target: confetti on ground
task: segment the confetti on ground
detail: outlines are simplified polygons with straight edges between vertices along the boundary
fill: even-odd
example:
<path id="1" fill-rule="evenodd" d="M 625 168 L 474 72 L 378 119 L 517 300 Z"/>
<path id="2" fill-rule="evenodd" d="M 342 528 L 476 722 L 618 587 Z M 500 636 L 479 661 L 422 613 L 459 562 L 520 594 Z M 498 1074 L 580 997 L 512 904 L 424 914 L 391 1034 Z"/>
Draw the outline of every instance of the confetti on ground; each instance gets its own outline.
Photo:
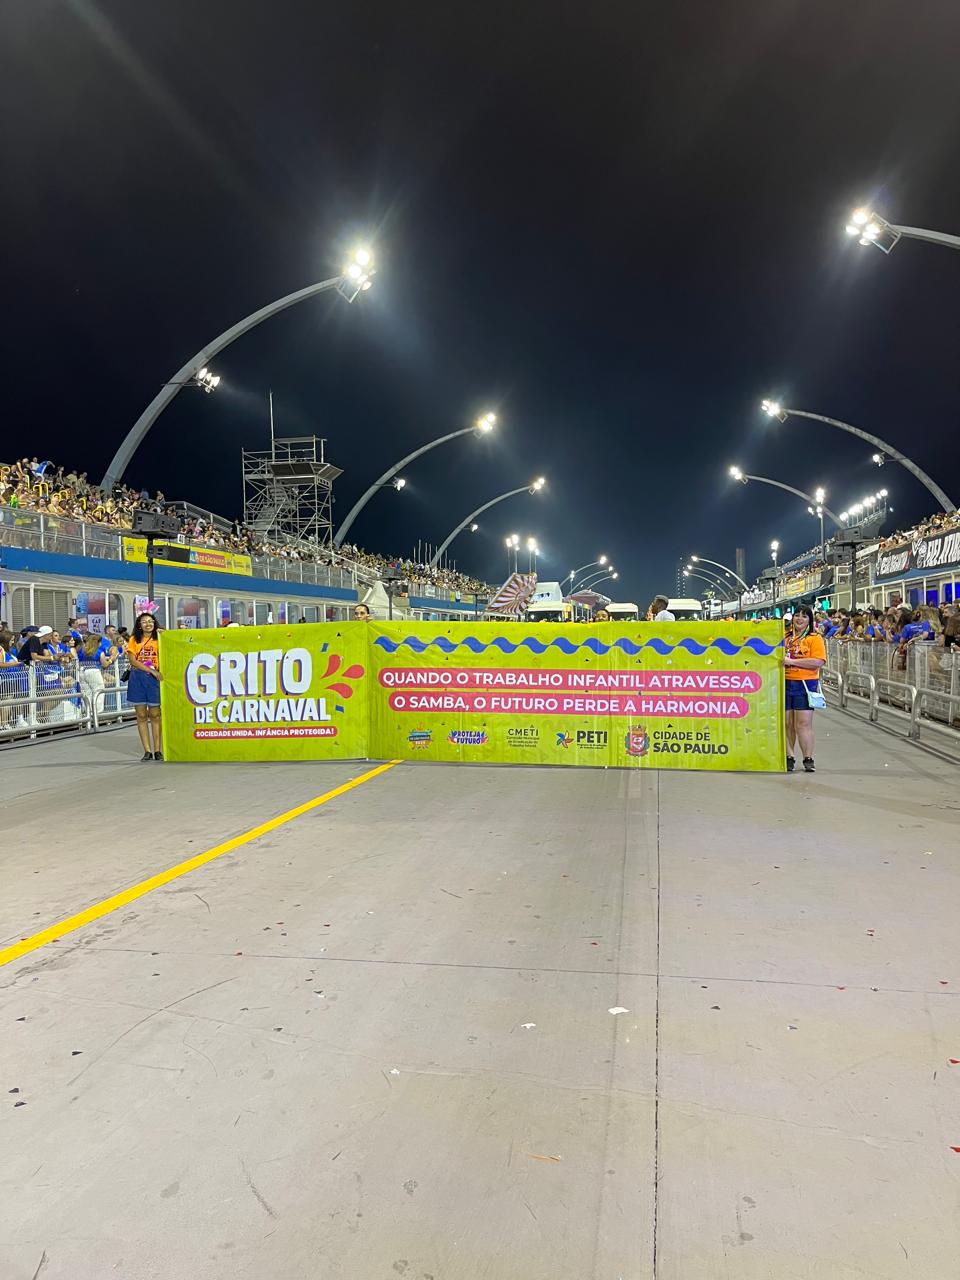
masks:
<path id="1" fill-rule="evenodd" d="M 629 1009 L 619 1006 L 616 1006 L 608 1009 L 608 1011 L 610 1014 L 615 1016 L 620 1014 L 629 1012 Z"/>
<path id="2" fill-rule="evenodd" d="M 875 932 L 874 929 L 867 929 L 866 932 L 868 936 L 874 936 Z"/>
<path id="3" fill-rule="evenodd" d="M 526 1153 L 530 1158 L 541 1161 L 550 1162 L 562 1162 L 562 1157 L 561 1156 L 530 1153 Z M 960 1148 L 955 1148 L 955 1150 L 960 1150 Z"/>
<path id="4" fill-rule="evenodd" d="M 942 985 L 949 985 L 949 984 L 948 980 L 939 980 L 939 984 Z"/>
<path id="5" fill-rule="evenodd" d="M 960 1154 L 960 1146 L 951 1146 L 950 1149 L 954 1152 Z M 17 1105 L 23 1105 L 18 1103 Z"/>
<path id="6" fill-rule="evenodd" d="M 526 1023 L 520 1025 L 524 1029 L 535 1029 L 537 1024 L 530 1022 L 532 1023 Z"/>
<path id="7" fill-rule="evenodd" d="M 390 1070 L 390 1075 L 395 1076 L 399 1076 L 400 1072 L 398 1069 L 394 1068 Z"/>
<path id="8" fill-rule="evenodd" d="M 960 1065 L 960 1059 L 950 1058 L 948 1061 L 950 1065 Z"/>

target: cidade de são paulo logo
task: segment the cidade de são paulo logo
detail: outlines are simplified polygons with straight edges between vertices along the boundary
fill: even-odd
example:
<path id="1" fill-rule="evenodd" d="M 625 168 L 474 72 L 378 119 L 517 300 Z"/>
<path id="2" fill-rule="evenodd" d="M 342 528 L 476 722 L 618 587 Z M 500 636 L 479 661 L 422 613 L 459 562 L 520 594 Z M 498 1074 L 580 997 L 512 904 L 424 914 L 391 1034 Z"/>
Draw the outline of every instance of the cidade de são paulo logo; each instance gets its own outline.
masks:
<path id="1" fill-rule="evenodd" d="M 185 672 L 185 692 L 193 708 L 195 738 L 285 737 L 333 737 L 337 734 L 327 696 L 334 695 L 333 710 L 343 712 L 342 702 L 353 697 L 352 682 L 362 678 L 365 669 L 357 664 L 343 669 L 343 659 L 334 653 L 327 656 L 324 672 L 315 678 L 314 657 L 305 647 L 254 650 L 249 652 L 197 653 L 190 659 Z M 321 697 L 311 692 L 316 683 L 326 683 Z"/>

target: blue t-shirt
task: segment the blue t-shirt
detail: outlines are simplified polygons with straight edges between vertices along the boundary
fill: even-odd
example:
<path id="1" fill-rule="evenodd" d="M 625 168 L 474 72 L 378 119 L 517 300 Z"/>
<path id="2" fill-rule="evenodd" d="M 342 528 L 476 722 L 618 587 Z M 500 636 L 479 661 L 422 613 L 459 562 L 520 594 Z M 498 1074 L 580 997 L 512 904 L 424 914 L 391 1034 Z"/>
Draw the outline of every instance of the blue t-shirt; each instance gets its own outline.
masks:
<path id="1" fill-rule="evenodd" d="M 912 622 L 907 624 L 903 629 L 900 639 L 905 643 L 916 637 L 932 638 L 933 634 L 933 629 L 928 621 L 924 620 L 920 622 Z"/>

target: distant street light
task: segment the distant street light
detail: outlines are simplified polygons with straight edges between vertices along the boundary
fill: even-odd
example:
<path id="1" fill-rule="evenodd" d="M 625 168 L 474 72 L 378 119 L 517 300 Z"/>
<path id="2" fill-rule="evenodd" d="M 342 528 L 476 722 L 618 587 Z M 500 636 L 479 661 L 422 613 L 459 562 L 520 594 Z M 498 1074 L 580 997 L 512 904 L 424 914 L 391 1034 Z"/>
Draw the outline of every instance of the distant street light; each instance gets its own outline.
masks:
<path id="1" fill-rule="evenodd" d="M 464 518 L 451 532 L 440 546 L 430 562 L 430 567 L 435 568 L 440 561 L 444 553 L 457 536 L 469 525 L 471 532 L 475 532 L 479 527 L 475 522 L 476 517 L 498 503 L 511 497 L 524 493 L 533 495 L 542 491 L 546 483 L 545 477 L 540 476 L 529 483 L 501 494 L 487 502 Z"/>
<path id="2" fill-rule="evenodd" d="M 615 572 L 614 567 L 608 564 L 605 568 L 589 574 L 572 587 L 569 594 L 574 594 L 578 591 L 585 589 L 598 579 L 614 576 Z"/>
<path id="3" fill-rule="evenodd" d="M 861 246 L 874 245 L 886 254 L 890 253 L 902 237 L 921 240 L 960 250 L 960 236 L 891 223 L 874 211 L 864 208 L 854 210 L 845 229 L 848 235 L 856 237 Z"/>
<path id="4" fill-rule="evenodd" d="M 808 513 L 819 518 L 820 528 L 819 553 L 822 560 L 825 554 L 825 548 L 824 525 L 823 521 L 824 511 L 822 504 L 818 504 L 816 507 L 810 506 L 807 507 Z M 822 490 L 817 490 L 818 494 Z"/>
<path id="5" fill-rule="evenodd" d="M 590 590 L 595 592 L 597 587 L 603 582 L 610 580 L 615 582 L 619 577 L 619 572 L 612 572 L 594 580 L 590 586 Z"/>
<path id="6" fill-rule="evenodd" d="M 873 454 L 873 461 L 882 466 L 886 455 L 899 462 L 927 488 L 945 510 L 950 512 L 956 509 L 956 504 L 952 503 L 942 488 L 935 483 L 930 476 L 904 454 L 880 438 L 848 423 L 816 413 L 784 407 L 779 401 L 764 399 L 761 405 L 764 412 L 770 417 L 782 423 L 789 417 L 801 417 L 822 422 L 852 434 L 870 443 L 881 452 Z"/>
<path id="7" fill-rule="evenodd" d="M 449 441 L 465 435 L 473 434 L 479 437 L 488 434 L 494 427 L 496 420 L 495 414 L 487 413 L 480 418 L 472 425 L 444 435 L 411 452 L 382 474 L 364 493 L 354 505 L 336 532 L 333 539 L 334 545 L 340 546 L 343 540 L 359 513 L 374 495 L 378 488 L 384 487 L 395 475 L 411 462 L 425 453 Z"/>
<path id="8" fill-rule="evenodd" d="M 533 573 L 535 570 L 537 557 L 539 554 L 539 548 L 535 539 L 531 537 L 527 539 L 526 545 L 528 553 L 528 572 Z"/>
<path id="9" fill-rule="evenodd" d="M 512 573 L 518 573 L 518 564 L 517 560 L 519 544 L 519 535 L 511 534 L 505 540 L 507 550 L 508 576 L 511 571 L 511 554 L 512 556 Z"/>
<path id="10" fill-rule="evenodd" d="M 774 569 L 777 567 L 777 558 L 780 545 L 779 540 L 776 539 L 771 541 L 770 547 L 772 555 Z"/>
<path id="11" fill-rule="evenodd" d="M 876 513 L 876 508 L 881 507 L 886 510 L 890 510 L 886 501 L 889 491 L 881 488 L 877 493 L 869 495 L 850 505 L 848 509 L 840 513 L 840 519 L 845 523 L 859 523 L 859 518 L 866 512 L 868 518 Z"/>
<path id="12" fill-rule="evenodd" d="M 570 572 L 568 576 L 571 583 L 585 570 L 595 566 L 606 566 L 608 559 L 606 555 L 601 555 L 596 561 L 589 562 Z"/>
<path id="13" fill-rule="evenodd" d="M 251 314 L 227 330 L 198 352 L 180 368 L 170 381 L 165 384 L 132 426 L 111 461 L 101 482 L 101 488 L 108 492 L 121 480 L 134 454 L 154 422 L 183 386 L 192 385 L 201 373 L 206 374 L 211 359 L 238 338 L 263 321 L 296 304 L 333 288 L 349 303 L 370 288 L 374 271 L 372 255 L 366 248 L 357 248 L 339 275 L 289 294 Z M 202 388 L 209 391 L 215 389 L 215 384 Z"/>
<path id="14" fill-rule="evenodd" d="M 745 473 L 737 466 L 728 467 L 728 473 L 733 479 L 745 484 L 751 481 L 770 485 L 791 493 L 810 504 L 815 504 L 817 501 L 815 497 L 792 486 L 767 478 Z M 831 519 L 837 527 L 843 527 L 841 518 L 824 505 L 823 510 Z"/>

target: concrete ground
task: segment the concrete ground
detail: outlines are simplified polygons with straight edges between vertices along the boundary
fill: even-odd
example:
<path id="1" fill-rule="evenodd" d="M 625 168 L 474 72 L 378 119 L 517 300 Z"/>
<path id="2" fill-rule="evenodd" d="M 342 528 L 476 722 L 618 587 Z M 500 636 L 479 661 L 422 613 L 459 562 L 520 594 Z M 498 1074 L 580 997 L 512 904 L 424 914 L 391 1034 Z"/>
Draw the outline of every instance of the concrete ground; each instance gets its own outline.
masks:
<path id="1" fill-rule="evenodd" d="M 950 1280 L 960 1272 L 960 1061 L 960 987 L 956 918 L 960 889 L 958 768 L 833 712 L 821 715 L 816 777 L 402 765 L 0 970 L 0 1276 L 5 1280 L 399 1280 Z M 141 766 L 134 733 L 126 731 L 3 753 L 0 939 L 9 944 L 367 771 L 368 765 Z"/>

